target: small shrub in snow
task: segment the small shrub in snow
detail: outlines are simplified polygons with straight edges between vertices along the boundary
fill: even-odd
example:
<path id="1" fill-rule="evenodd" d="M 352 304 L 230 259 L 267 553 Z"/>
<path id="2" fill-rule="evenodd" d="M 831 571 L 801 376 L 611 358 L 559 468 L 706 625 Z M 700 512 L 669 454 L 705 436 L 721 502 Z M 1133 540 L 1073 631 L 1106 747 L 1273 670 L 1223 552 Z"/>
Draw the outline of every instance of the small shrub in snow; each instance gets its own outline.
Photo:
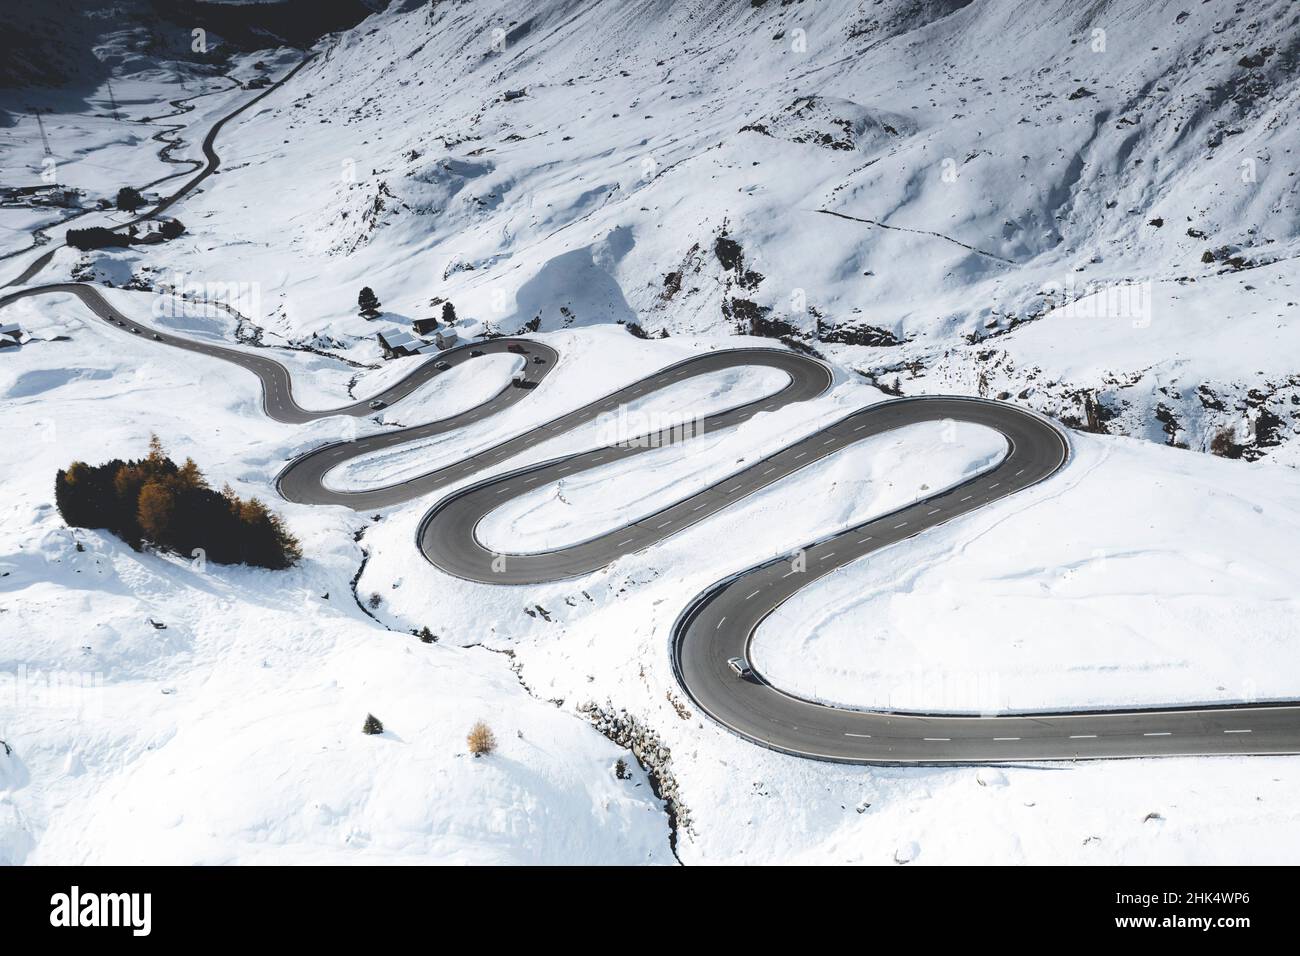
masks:
<path id="1" fill-rule="evenodd" d="M 1235 441 L 1234 429 L 1227 427 L 1222 427 L 1215 435 L 1210 444 L 1210 452 L 1218 457 L 1237 458 L 1241 457 L 1241 448 Z"/>
<path id="2" fill-rule="evenodd" d="M 616 779 L 623 780 L 630 779 L 630 774 L 626 762 L 623 758 L 619 758 L 614 767 L 614 772 Z"/>
<path id="3" fill-rule="evenodd" d="M 382 596 L 377 592 L 372 592 L 367 602 L 370 609 L 374 610 L 379 608 L 382 602 Z"/>
<path id="4" fill-rule="evenodd" d="M 470 730 L 467 739 L 469 749 L 476 757 L 491 753 L 496 749 L 497 743 L 494 735 L 490 728 L 482 721 L 477 721 Z"/>
<path id="5" fill-rule="evenodd" d="M 437 638 L 430 630 L 427 626 L 422 626 L 416 634 L 422 643 L 432 643 L 436 642 Z"/>
<path id="6" fill-rule="evenodd" d="M 384 728 L 382 722 L 372 714 L 367 714 L 362 730 L 363 734 L 372 735 L 378 735 L 384 733 Z"/>

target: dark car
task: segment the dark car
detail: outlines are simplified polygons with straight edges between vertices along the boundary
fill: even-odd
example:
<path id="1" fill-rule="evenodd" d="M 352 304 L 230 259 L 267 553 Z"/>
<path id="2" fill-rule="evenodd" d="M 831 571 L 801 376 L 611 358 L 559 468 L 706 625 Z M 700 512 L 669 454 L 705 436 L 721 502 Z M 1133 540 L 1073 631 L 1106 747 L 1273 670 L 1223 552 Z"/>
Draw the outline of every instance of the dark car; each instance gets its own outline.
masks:
<path id="1" fill-rule="evenodd" d="M 479 357 L 483 355 L 483 350 L 475 349 L 470 352 L 471 357 Z"/>
<path id="2" fill-rule="evenodd" d="M 535 356 L 533 359 L 534 364 L 540 365 L 545 364 L 545 360 L 540 356 Z"/>
<path id="3" fill-rule="evenodd" d="M 518 354 L 526 354 L 526 350 L 522 346 L 517 343 L 512 343 L 507 346 L 507 351 Z"/>
<path id="4" fill-rule="evenodd" d="M 153 340 L 158 341 L 162 341 L 161 337 L 159 334 L 155 333 L 152 336 Z"/>

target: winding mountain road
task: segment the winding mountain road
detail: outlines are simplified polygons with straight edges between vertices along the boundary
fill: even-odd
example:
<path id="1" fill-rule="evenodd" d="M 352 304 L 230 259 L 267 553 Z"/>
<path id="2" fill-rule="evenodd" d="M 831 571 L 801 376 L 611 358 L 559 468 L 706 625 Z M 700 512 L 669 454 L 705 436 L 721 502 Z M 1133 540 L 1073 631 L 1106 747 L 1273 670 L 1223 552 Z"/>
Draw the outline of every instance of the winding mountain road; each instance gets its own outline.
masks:
<path id="1" fill-rule="evenodd" d="M 477 538 L 478 523 L 500 504 L 563 478 L 685 438 L 673 429 L 525 466 L 460 487 L 434 504 L 419 525 L 418 544 L 426 559 L 448 573 L 487 584 L 523 585 L 588 575 L 629 553 L 644 550 L 857 441 L 915 423 L 942 420 L 975 423 L 1001 432 L 1008 450 L 999 463 L 955 487 L 810 543 L 783 558 L 766 561 L 721 581 L 690 602 L 673 627 L 670 646 L 675 674 L 696 706 L 739 735 L 768 748 L 807 757 L 845 762 L 940 764 L 1180 755 L 1300 753 L 1300 705 L 1199 707 L 987 716 L 881 712 L 835 706 L 790 695 L 755 673 L 740 678 L 727 663 L 733 657 L 747 658 L 755 632 L 770 613 L 808 584 L 867 555 L 998 501 L 1054 475 L 1069 459 L 1069 442 L 1058 425 L 1014 405 L 964 397 L 922 397 L 888 401 L 858 410 L 688 497 L 591 540 L 546 552 L 503 554 L 487 549 Z M 405 481 L 362 491 L 339 491 L 324 484 L 328 472 L 353 458 L 472 425 L 527 397 L 558 363 L 557 352 L 537 340 L 499 339 L 446 351 L 375 396 L 392 405 L 449 368 L 474 360 L 473 352 L 521 354 L 527 388 L 506 387 L 486 402 L 454 417 L 323 446 L 288 463 L 276 481 L 287 500 L 365 510 L 390 506 L 448 488 L 633 401 L 691 377 L 739 367 L 775 367 L 789 379 L 778 392 L 704 418 L 705 433 L 736 425 L 756 415 L 817 397 L 833 382 L 828 367 L 803 355 L 771 348 L 706 352 L 650 374 L 637 382 L 450 465 Z M 289 370 L 269 357 L 172 335 L 133 320 L 112 307 L 93 286 L 69 283 L 19 291 L 0 299 L 0 308 L 22 298 L 62 291 L 76 296 L 100 319 L 142 340 L 228 361 L 259 377 L 266 414 L 292 425 L 332 415 L 367 416 L 369 399 L 325 411 L 305 409 L 294 400 Z"/>
<path id="2" fill-rule="evenodd" d="M 782 558 L 765 561 L 714 585 L 689 603 L 673 627 L 670 643 L 674 672 L 696 706 L 739 735 L 769 748 L 805 757 L 861 763 L 967 763 L 1183 755 L 1300 753 L 1300 705 L 1226 706 L 987 716 L 876 712 L 805 700 L 780 690 L 755 671 L 739 677 L 727 661 L 747 657 L 756 630 L 775 609 L 808 584 L 844 566 L 1048 479 L 1067 464 L 1070 443 L 1058 425 L 1014 405 L 963 397 L 917 397 L 866 406 L 677 502 L 588 541 L 547 552 L 503 554 L 487 549 L 476 536 L 480 521 L 499 505 L 557 480 L 690 437 L 677 428 L 537 463 L 465 485 L 437 501 L 419 524 L 418 545 L 426 559 L 448 573 L 487 584 L 524 585 L 561 580 L 597 571 L 626 554 L 643 550 L 863 439 L 912 424 L 940 420 L 976 423 L 1002 433 L 1008 450 L 1000 462 L 958 486 L 817 540 Z M 259 377 L 267 416 L 294 425 L 333 415 L 368 416 L 373 398 L 393 405 L 444 371 L 485 354 L 520 354 L 524 387 L 507 386 L 487 401 L 454 417 L 325 445 L 290 462 L 277 478 L 277 488 L 287 500 L 365 510 L 390 506 L 447 489 L 549 440 L 690 377 L 741 367 L 768 367 L 785 373 L 788 383 L 775 394 L 705 417 L 702 430 L 710 433 L 824 393 L 833 382 L 829 368 L 814 359 L 778 349 L 737 349 L 704 353 L 655 372 L 629 386 L 440 469 L 391 485 L 354 491 L 331 489 L 325 482 L 331 470 L 357 457 L 470 426 L 526 398 L 560 361 L 555 349 L 532 339 L 498 339 L 446 351 L 371 398 L 328 410 L 305 409 L 294 400 L 290 373 L 284 365 L 256 352 L 188 339 L 134 320 L 116 309 L 90 284 L 63 283 L 19 290 L 0 299 L 0 309 L 20 299 L 55 293 L 73 294 L 99 319 L 149 345 L 161 345 L 233 363 Z M 141 219 L 168 209 L 220 168 L 214 142 L 224 124 L 282 85 L 310 61 L 308 57 L 270 87 L 216 122 L 204 140 L 205 167 Z M 51 249 L 8 285 L 24 285 L 51 261 Z"/>

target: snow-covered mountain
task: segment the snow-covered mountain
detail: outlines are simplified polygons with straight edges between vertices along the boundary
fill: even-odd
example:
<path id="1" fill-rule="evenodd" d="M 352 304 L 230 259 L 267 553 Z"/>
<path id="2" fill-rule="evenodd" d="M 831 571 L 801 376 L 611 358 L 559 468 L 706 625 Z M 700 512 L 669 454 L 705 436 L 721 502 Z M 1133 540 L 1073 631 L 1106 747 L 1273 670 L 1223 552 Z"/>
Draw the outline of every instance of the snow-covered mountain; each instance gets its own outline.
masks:
<path id="1" fill-rule="evenodd" d="M 118 308 L 160 329 L 271 352 L 291 369 L 301 403 L 325 408 L 377 393 L 418 359 L 383 362 L 375 336 L 453 304 L 468 327 L 536 333 L 564 357 L 542 389 L 479 428 L 352 461 L 330 480 L 359 489 L 456 460 L 691 355 L 730 346 L 783 345 L 819 354 L 836 369 L 827 395 L 688 446 L 656 450 L 646 471 L 616 464 L 510 502 L 482 530 L 540 548 L 602 532 L 859 407 L 899 394 L 967 393 L 1024 404 L 1077 427 L 1073 464 L 1057 479 L 806 589 L 760 629 L 755 658 L 787 688 L 847 705 L 952 710 L 1289 699 L 1300 693 L 1292 542 L 1300 527 L 1300 183 L 1300 8 L 1287 0 L 650 0 L 414 0 L 301 25 L 298 35 L 243 29 L 214 57 L 191 56 L 182 6 L 139 33 L 83 4 L 74 44 L 38 16 L 27 24 L 42 44 L 94 51 L 71 77 L 37 56 L 9 60 L 2 184 L 40 183 L 46 156 L 27 103 L 39 98 L 59 177 L 91 202 L 198 165 L 210 125 L 309 55 L 295 77 L 221 131 L 221 170 L 171 211 L 189 231 L 166 244 L 84 253 L 62 248 L 32 282 L 99 282 Z M 509 365 L 452 374 L 373 418 L 283 427 L 264 418 L 254 378 L 105 329 L 69 296 L 42 296 L 6 310 L 35 340 L 0 356 L 0 394 L 22 414 L 2 471 L 10 493 L 0 552 L 0 659 L 30 703 L 28 674 L 99 675 L 94 712 L 46 709 L 39 725 L 1 699 L 0 860 L 667 862 L 1237 861 L 1293 858 L 1300 822 L 1275 801 L 1300 774 L 1296 757 L 1081 764 L 1070 771 L 846 768 L 756 749 L 689 708 L 667 660 L 667 632 L 688 598 L 734 571 L 973 474 L 1003 447 L 987 430 L 919 428 L 850 450 L 655 547 L 581 580 L 519 590 L 455 580 L 419 560 L 411 545 L 428 500 L 370 515 L 276 501 L 308 555 L 293 571 L 207 570 L 64 526 L 50 503 L 55 469 L 142 451 L 151 432 L 243 495 L 269 497 L 284 462 L 325 442 L 464 411 L 506 383 Z M 10 281 L 62 236 L 65 210 L 0 207 L 0 282 Z M 755 371 L 648 400 L 644 411 L 729 407 L 780 387 Z M 256 290 L 233 315 L 159 310 L 163 292 L 210 281 Z M 478 762 L 464 753 L 465 720 L 493 720 L 503 760 Z M 524 461 L 595 446 L 595 429 L 559 437 Z M 363 285 L 383 302 L 378 321 L 356 314 Z M 359 723 L 373 710 L 391 736 L 362 737 Z M 150 137 L 176 125 L 168 162 Z M 972 838 L 972 805 L 988 825 Z"/>
<path id="2" fill-rule="evenodd" d="M 362 282 L 373 285 L 391 308 L 417 313 L 438 297 L 510 331 L 538 318 L 542 330 L 620 321 L 657 333 L 752 331 L 790 335 L 901 390 L 1025 391 L 1025 402 L 1088 426 L 1207 450 L 1217 432 L 1230 427 L 1234 445 L 1262 455 L 1294 433 L 1296 386 L 1293 269 L 1300 229 L 1295 163 L 1300 95 L 1300 12 L 1292 3 L 1046 2 L 601 3 L 408 4 L 328 42 L 284 100 L 249 122 L 250 139 L 272 145 L 243 158 L 272 189 L 252 202 L 209 193 L 210 233 L 247 244 L 247 256 L 230 267 L 260 280 L 282 310 L 269 323 L 285 335 L 347 330 L 344 308 Z M 1234 301 L 1236 354 L 1251 355 L 1252 333 L 1282 333 L 1277 362 L 1251 376 L 1222 368 L 1221 305 L 1201 319 L 1196 303 Z M 1041 365 L 1009 330 L 1039 320 L 1057 342 L 1106 341 L 1102 366 Z M 1102 289 L 1087 323 L 1071 323 L 1058 307 Z"/>

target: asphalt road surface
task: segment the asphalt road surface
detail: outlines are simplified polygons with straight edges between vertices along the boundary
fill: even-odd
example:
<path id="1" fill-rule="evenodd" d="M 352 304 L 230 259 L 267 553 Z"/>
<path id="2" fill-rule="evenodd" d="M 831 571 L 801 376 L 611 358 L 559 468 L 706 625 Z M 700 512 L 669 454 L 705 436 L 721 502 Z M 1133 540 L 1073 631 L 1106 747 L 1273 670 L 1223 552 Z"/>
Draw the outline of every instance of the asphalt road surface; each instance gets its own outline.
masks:
<path id="1" fill-rule="evenodd" d="M 1052 477 L 1068 461 L 1069 443 L 1058 425 L 1014 405 L 962 397 L 918 397 L 866 407 L 736 472 L 728 478 L 620 529 L 567 548 L 538 553 L 498 554 L 481 546 L 475 532 L 479 521 L 501 503 L 562 478 L 690 436 L 673 429 L 647 436 L 621 436 L 621 443 L 537 463 L 462 487 L 438 501 L 419 524 L 418 545 L 428 560 L 450 574 L 490 584 L 525 585 L 584 575 L 659 541 L 857 441 L 914 423 L 942 420 L 976 423 L 997 430 L 1006 438 L 1008 451 L 998 464 L 956 487 L 809 544 L 722 581 L 692 601 L 674 625 L 671 642 L 674 671 L 696 706 L 739 735 L 772 749 L 819 759 L 869 763 L 974 763 L 1176 755 L 1300 753 L 1300 707 L 1292 704 L 978 716 L 875 712 L 821 704 L 785 693 L 754 672 L 740 677 L 727 661 L 744 658 L 760 623 L 791 595 L 825 574 Z M 661 370 L 627 387 L 442 469 L 400 483 L 361 492 L 335 492 L 322 483 L 329 470 L 357 456 L 475 423 L 528 396 L 557 363 L 555 350 L 529 339 L 500 339 L 444 351 L 377 396 L 391 405 L 448 367 L 472 360 L 474 351 L 519 354 L 526 387 L 507 386 L 486 403 L 453 418 L 323 446 L 291 462 L 278 477 L 278 488 L 289 500 L 366 509 L 388 506 L 440 490 L 644 396 L 695 375 L 741 366 L 765 366 L 786 372 L 788 383 L 775 394 L 704 418 L 707 433 L 824 393 L 833 380 L 826 365 L 796 353 L 772 349 L 739 349 L 705 353 Z M 293 398 L 289 370 L 266 356 L 175 336 L 136 322 L 110 306 L 92 286 L 71 283 L 24 290 L 0 299 L 0 307 L 25 297 L 63 291 L 77 296 L 102 320 L 150 345 L 167 345 L 231 362 L 259 376 L 267 415 L 294 424 L 332 415 L 371 415 L 368 400 L 329 410 L 304 410 Z"/>

